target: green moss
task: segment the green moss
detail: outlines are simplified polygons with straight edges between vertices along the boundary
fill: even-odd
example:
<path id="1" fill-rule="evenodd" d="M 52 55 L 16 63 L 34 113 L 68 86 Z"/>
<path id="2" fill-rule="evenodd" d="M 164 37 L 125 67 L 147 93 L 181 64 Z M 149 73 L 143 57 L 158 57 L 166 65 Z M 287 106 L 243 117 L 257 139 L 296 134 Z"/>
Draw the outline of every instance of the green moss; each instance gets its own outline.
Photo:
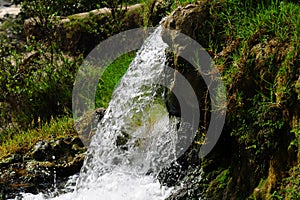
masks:
<path id="1" fill-rule="evenodd" d="M 261 194 L 275 198 L 280 199 L 280 191 L 276 189 L 276 181 L 280 181 L 280 176 L 298 152 L 299 126 L 295 126 L 292 121 L 297 121 L 299 117 L 299 66 L 299 50 L 300 26 L 299 5 L 290 1 L 251 1 L 243 2 L 235 0 L 220 1 L 210 1 L 210 19 L 208 23 L 209 29 L 199 30 L 198 42 L 203 42 L 202 36 L 209 30 L 208 45 L 207 49 L 213 52 L 214 60 L 221 73 L 223 81 L 227 88 L 228 106 L 226 124 L 219 147 L 215 147 L 215 151 L 210 154 L 213 158 L 220 148 L 220 155 L 231 154 L 232 158 L 224 168 L 231 167 L 233 172 L 239 171 L 240 173 L 228 173 L 219 169 L 220 165 L 217 160 L 210 161 L 216 165 L 211 167 L 202 178 L 210 180 L 207 191 L 212 199 L 220 199 L 224 193 L 232 198 L 246 199 L 252 193 L 254 188 L 260 188 L 268 176 L 270 161 L 276 163 L 286 163 L 286 165 L 276 164 L 273 172 L 277 179 L 268 184 L 271 194 Z M 244 173 L 248 173 L 250 169 L 253 170 L 249 179 L 243 179 Z M 288 152 L 288 145 L 294 146 Z"/>
<path id="2" fill-rule="evenodd" d="M 133 52 L 121 56 L 106 68 L 102 75 L 100 79 L 97 87 L 95 101 L 96 107 L 103 107 L 107 108 L 112 94 L 114 89 L 117 85 L 119 82 L 121 78 L 125 73 L 129 66 L 129 65 L 135 56 L 135 52 Z"/>
<path id="3" fill-rule="evenodd" d="M 227 186 L 230 176 L 229 177 L 230 173 L 229 169 L 225 169 L 227 170 L 224 170 L 217 176 L 215 180 L 218 186 L 217 185 L 217 189 L 223 189 Z"/>
<path id="4" fill-rule="evenodd" d="M 222 194 L 226 188 L 230 181 L 230 178 L 231 174 L 229 169 L 224 169 L 226 170 L 220 169 L 218 169 L 218 174 L 215 179 L 210 182 L 208 186 L 207 193 L 207 195 L 209 198 L 218 199 L 222 197 Z"/>
<path id="5" fill-rule="evenodd" d="M 297 165 L 290 169 L 289 174 L 289 175 L 287 178 L 283 179 L 281 187 L 280 194 L 281 195 L 285 198 L 283 199 L 288 199 L 295 200 L 300 199 L 300 192 L 299 188 L 300 182 L 300 164 Z"/>

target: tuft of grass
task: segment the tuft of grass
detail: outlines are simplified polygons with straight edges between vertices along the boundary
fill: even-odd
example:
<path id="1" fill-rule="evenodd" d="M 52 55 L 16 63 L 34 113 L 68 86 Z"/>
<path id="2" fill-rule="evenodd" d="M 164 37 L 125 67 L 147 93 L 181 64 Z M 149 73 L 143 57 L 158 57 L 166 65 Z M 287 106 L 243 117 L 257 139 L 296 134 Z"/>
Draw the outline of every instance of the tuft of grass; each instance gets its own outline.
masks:
<path id="1" fill-rule="evenodd" d="M 40 124 L 37 128 L 24 131 L 12 130 L 14 129 L 8 130 L 11 132 L 18 131 L 13 134 L 7 134 L 6 137 L 2 137 L 0 142 L 0 159 L 8 155 L 16 153 L 25 153 L 31 149 L 38 141 L 45 140 L 49 140 L 55 138 L 60 138 L 76 136 L 78 134 L 73 127 L 73 119 L 69 117 L 63 117 L 55 119 L 53 117 L 50 121 L 43 124 Z"/>

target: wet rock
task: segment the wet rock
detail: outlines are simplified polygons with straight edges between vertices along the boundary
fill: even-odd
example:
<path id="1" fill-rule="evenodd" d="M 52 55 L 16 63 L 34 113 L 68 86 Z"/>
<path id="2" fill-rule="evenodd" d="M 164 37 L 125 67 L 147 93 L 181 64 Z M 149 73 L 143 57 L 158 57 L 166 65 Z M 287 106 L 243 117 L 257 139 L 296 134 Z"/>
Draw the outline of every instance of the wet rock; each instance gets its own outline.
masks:
<path id="1" fill-rule="evenodd" d="M 116 142 L 116 146 L 120 147 L 120 149 L 124 150 L 128 150 L 128 146 L 126 145 L 128 141 L 132 138 L 132 136 L 125 132 L 122 132 L 121 134 L 117 136 Z M 137 145 L 138 147 L 138 144 L 134 144 Z M 138 142 L 137 140 L 136 142 Z"/>
<path id="2" fill-rule="evenodd" d="M 84 147 L 80 139 L 78 138 L 61 138 L 63 139 L 59 139 L 50 141 L 41 141 L 36 144 L 33 149 L 29 154 L 29 156 L 38 161 L 51 161 L 55 160 L 61 162 L 66 160 L 66 158 L 74 156 L 76 153 L 76 151 L 81 151 L 85 148 Z"/>
<path id="3" fill-rule="evenodd" d="M 209 8 L 207 1 L 202 1 L 198 4 L 191 4 L 187 6 L 178 8 L 162 22 L 163 29 L 162 34 L 163 40 L 173 48 L 169 50 L 168 57 L 168 65 L 178 70 L 173 74 L 174 82 L 171 89 L 167 96 L 167 103 L 170 114 L 177 116 L 181 116 L 181 107 L 188 109 L 195 110 L 194 105 L 190 104 L 191 95 L 195 94 L 191 91 L 187 91 L 187 87 L 183 85 L 178 77 L 179 73 L 185 77 L 185 78 L 190 84 L 194 90 L 200 105 L 203 106 L 200 108 L 203 112 L 206 108 L 202 105 L 207 105 L 208 100 L 207 87 L 202 77 L 205 72 L 206 74 L 206 65 L 210 62 L 210 58 L 205 50 L 199 49 L 199 58 L 203 59 L 197 63 L 203 65 L 203 73 L 201 73 L 194 67 L 198 65 L 195 60 L 195 49 L 193 49 L 193 41 L 189 38 L 199 39 L 199 34 L 206 30 L 208 31 L 205 26 L 205 22 L 210 19 Z M 178 99 L 183 99 L 185 104 L 186 105 L 179 105 Z M 197 40 L 201 45 L 206 42 L 204 37 L 203 40 Z M 175 97 L 175 92 L 181 96 L 179 97 Z M 205 121 L 204 119 L 200 119 L 200 121 Z M 194 60 L 194 63 L 189 62 Z M 205 58 L 206 60 L 202 62 Z M 176 31 L 169 31 L 174 30 Z"/>
<path id="4" fill-rule="evenodd" d="M 61 177 L 67 177 L 75 174 L 79 172 L 83 164 L 85 156 L 84 154 L 79 154 L 74 157 L 75 158 L 70 159 L 70 161 L 65 163 L 59 164 L 56 166 L 55 167 L 57 171 L 57 175 Z"/>
<path id="5" fill-rule="evenodd" d="M 202 199 L 203 196 L 204 198 L 203 185 L 204 187 L 206 181 L 201 178 L 203 173 L 200 166 L 196 166 L 188 169 L 182 182 L 179 190 L 177 190 L 169 196 L 166 200 L 177 200 L 196 199 Z"/>
<path id="6" fill-rule="evenodd" d="M 45 160 L 49 160 L 49 156 L 52 156 L 48 153 L 50 149 L 51 148 L 48 142 L 41 141 L 37 143 L 34 147 L 34 149 L 32 153 L 32 156 L 35 160 L 40 161 Z"/>
<path id="7" fill-rule="evenodd" d="M 73 175 L 79 172 L 84 160 L 86 149 L 78 136 L 73 138 L 54 139 L 51 141 L 40 141 L 35 145 L 31 151 L 24 155 L 14 154 L 0 160 L 0 193 L 5 195 L 0 196 L 0 199 L 14 198 L 21 192 L 28 192 L 36 194 L 42 191 L 48 191 L 57 184 L 53 182 L 61 183 L 59 182 L 65 181 L 66 177 Z"/>
<path id="8" fill-rule="evenodd" d="M 10 165 L 17 162 L 21 162 L 22 160 L 22 155 L 18 154 L 14 154 L 8 157 L 3 159 L 0 163 L 0 168 L 9 166 Z"/>
<path id="9" fill-rule="evenodd" d="M 98 108 L 93 111 L 94 112 L 87 113 L 77 121 L 76 121 L 74 126 L 77 131 L 80 138 L 85 146 L 89 146 L 91 138 L 95 134 L 97 129 L 97 125 L 103 117 L 105 113 L 106 109 L 104 108 Z"/>

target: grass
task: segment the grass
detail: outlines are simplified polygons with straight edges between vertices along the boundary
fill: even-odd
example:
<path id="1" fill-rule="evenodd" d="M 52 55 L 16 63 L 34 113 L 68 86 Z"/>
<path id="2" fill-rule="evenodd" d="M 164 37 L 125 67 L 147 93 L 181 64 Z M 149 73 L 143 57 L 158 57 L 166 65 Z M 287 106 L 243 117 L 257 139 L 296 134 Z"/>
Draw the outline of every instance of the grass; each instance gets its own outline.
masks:
<path id="1" fill-rule="evenodd" d="M 300 163 L 297 164 L 299 165 L 294 166 L 289 172 L 289 177 L 288 177 L 283 180 L 283 182 L 282 186 L 284 186 L 281 191 L 282 195 L 286 198 L 284 199 L 300 199 L 300 192 L 299 188 L 300 180 Z"/>
<path id="2" fill-rule="evenodd" d="M 215 53 L 219 53 L 237 40 L 238 44 L 231 49 L 225 56 L 218 56 L 215 60 L 216 64 L 221 67 L 222 79 L 226 85 L 228 93 L 228 99 L 227 123 L 232 129 L 231 135 L 237 139 L 241 149 L 245 152 L 248 159 L 260 164 L 255 164 L 254 177 L 266 180 L 270 155 L 275 155 L 279 148 L 286 151 L 280 144 L 282 140 L 294 135 L 296 139 L 292 141 L 291 145 L 296 147 L 294 153 L 298 153 L 300 147 L 297 142 L 299 135 L 295 129 L 289 131 L 291 122 L 284 114 L 285 110 L 289 110 L 292 114 L 300 101 L 297 83 L 299 77 L 300 17 L 300 5 L 286 1 L 261 1 L 255 6 L 243 5 L 247 3 L 235 0 L 228 0 L 218 4 L 213 0 L 210 11 L 213 27 L 221 27 L 216 31 L 221 34 L 212 34 L 212 40 L 208 49 Z M 294 170 L 287 179 L 287 185 L 285 189 L 285 199 L 299 199 L 299 171 Z M 211 182 L 219 189 L 218 193 L 227 193 L 226 189 L 222 183 L 225 176 L 221 176 Z M 274 199 L 279 197 L 281 191 L 270 193 Z M 246 196 L 247 189 L 242 184 L 239 189 Z M 216 43 L 220 35 L 222 40 Z"/>
<path id="3" fill-rule="evenodd" d="M 212 8 L 212 13 L 216 15 L 219 21 L 215 23 L 225 24 L 223 32 L 227 37 L 227 41 L 238 39 L 240 43 L 231 53 L 232 62 L 226 64 L 224 60 L 216 61 L 218 65 L 225 66 L 221 76 L 229 89 L 232 85 L 243 87 L 238 81 L 238 77 L 246 79 L 244 76 L 250 76 L 252 80 L 259 83 L 254 92 L 263 98 L 253 98 L 244 99 L 244 103 L 251 102 L 253 103 L 244 106 L 244 109 L 256 105 L 253 110 L 253 117 L 257 117 L 272 110 L 274 106 L 284 107 L 288 108 L 292 102 L 294 83 L 297 78 L 295 75 L 300 70 L 296 67 L 297 53 L 299 51 L 300 25 L 300 6 L 286 1 L 266 1 L 258 3 L 256 6 L 248 6 L 236 0 L 229 0 L 223 4 L 221 8 Z M 269 53 L 271 57 L 265 58 L 262 54 L 260 59 L 251 54 L 251 49 L 257 44 L 267 45 L 269 45 L 270 40 L 274 40 L 277 45 L 288 45 L 282 52 Z M 271 124 L 265 124 L 262 120 L 256 123 L 260 127 L 267 127 L 282 131 L 282 122 L 278 121 L 272 121 Z M 257 138 L 257 130 L 252 133 L 238 131 L 238 134 L 233 134 L 246 141 L 254 141 L 255 139 L 250 137 L 251 134 Z M 247 128 L 244 130 L 249 130 L 249 126 L 254 123 L 250 123 L 240 122 Z M 237 93 L 229 95 L 229 98 L 238 97 L 238 90 Z M 250 109 L 242 119 L 247 121 Z M 263 61 L 268 62 L 268 65 L 261 65 L 258 61 Z M 258 73 L 262 71 L 269 76 L 264 76 Z M 276 60 L 275 56 L 281 56 L 281 60 Z M 253 75 L 248 72 L 257 73 L 257 75 Z M 239 108 L 240 113 L 244 112 Z M 215 49 L 212 45 L 210 48 Z M 273 138 L 272 134 L 268 135 Z"/>
<path id="4" fill-rule="evenodd" d="M 300 6 L 286 1 L 266 1 L 255 6 L 251 6 L 236 0 L 229 0 L 224 2 L 220 8 L 216 7 L 211 9 L 212 15 L 219 19 L 214 22 L 225 28 L 222 31 L 226 38 L 226 42 L 222 45 L 225 46 L 233 40 L 239 40 L 239 45 L 231 52 L 232 64 L 223 64 L 227 61 L 221 60 L 215 61 L 221 66 L 225 66 L 222 77 L 228 86 L 234 85 L 238 76 L 246 70 L 252 70 L 252 66 L 249 53 L 253 45 L 261 43 L 261 44 L 266 45 L 272 38 L 279 43 L 286 44 L 291 47 L 285 51 L 288 51 L 287 55 L 284 59 L 286 64 L 278 66 L 278 63 L 270 63 L 270 69 L 272 72 L 272 79 L 275 77 L 288 77 L 288 73 L 297 73 L 289 63 L 294 62 L 298 49 L 299 51 L 300 25 Z M 263 85 L 269 85 L 269 94 L 280 94 L 283 96 L 291 92 L 287 89 L 292 87 L 288 80 L 281 84 L 275 82 L 276 80 L 265 80 L 262 76 Z M 212 51 L 219 48 L 212 44 L 210 47 Z M 247 60 L 248 63 L 244 64 L 242 60 Z M 270 57 L 269 61 L 276 60 Z M 272 100 L 274 95 L 269 95 Z M 244 69 L 246 65 L 247 69 Z"/>
<path id="5" fill-rule="evenodd" d="M 18 133 L 12 133 L 17 130 L 7 130 L 13 134 L 7 134 L 5 138 L 1 138 L 0 149 L 0 158 L 4 157 L 11 154 L 18 153 L 25 153 L 33 147 L 38 141 L 43 140 L 49 140 L 55 138 L 61 138 L 78 135 L 73 127 L 73 119 L 69 117 L 61 117 L 63 118 L 52 119 L 48 122 L 45 123 L 34 129 L 30 129 L 26 131 L 19 131 Z"/>
<path id="6" fill-rule="evenodd" d="M 32 128 L 28 130 L 21 130 L 16 128 L 12 128 L 8 130 L 4 130 L 0 135 L 0 158 L 6 156 L 10 154 L 19 153 L 24 153 L 31 149 L 35 143 L 41 140 L 49 140 L 55 138 L 60 138 L 72 136 L 76 136 L 77 134 L 76 130 L 73 127 L 73 119 L 67 116 L 63 116 L 65 117 L 52 119 L 48 122 L 44 123 L 40 122 L 37 128 Z M 114 89 L 117 84 L 126 71 L 128 67 L 135 55 L 135 53 L 131 52 L 120 57 L 107 67 L 100 80 L 99 81 L 98 88 L 96 94 L 96 99 L 95 99 L 97 107 L 107 107 Z"/>
<path id="7" fill-rule="evenodd" d="M 135 52 L 130 52 L 132 53 L 125 54 L 121 56 L 106 68 L 102 75 L 100 79 L 97 87 L 95 101 L 96 107 L 103 107 L 107 108 L 113 92 L 118 83 L 121 78 L 125 73 L 129 66 L 129 65 L 135 56 Z"/>

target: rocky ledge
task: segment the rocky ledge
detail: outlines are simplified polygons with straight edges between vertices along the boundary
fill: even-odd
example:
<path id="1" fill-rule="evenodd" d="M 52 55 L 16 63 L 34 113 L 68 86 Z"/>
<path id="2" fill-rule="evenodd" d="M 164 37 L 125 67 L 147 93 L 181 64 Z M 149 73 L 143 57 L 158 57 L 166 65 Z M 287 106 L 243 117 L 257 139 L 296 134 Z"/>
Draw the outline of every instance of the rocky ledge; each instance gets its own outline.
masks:
<path id="1" fill-rule="evenodd" d="M 78 136 L 71 138 L 55 139 L 48 141 L 39 141 L 27 154 L 16 154 L 10 155 L 0 160 L 0 199 L 5 199 L 14 198 L 22 192 L 37 194 L 39 192 L 55 190 L 58 185 L 67 181 L 69 176 L 71 176 L 79 172 L 84 160 L 86 149 Z"/>

